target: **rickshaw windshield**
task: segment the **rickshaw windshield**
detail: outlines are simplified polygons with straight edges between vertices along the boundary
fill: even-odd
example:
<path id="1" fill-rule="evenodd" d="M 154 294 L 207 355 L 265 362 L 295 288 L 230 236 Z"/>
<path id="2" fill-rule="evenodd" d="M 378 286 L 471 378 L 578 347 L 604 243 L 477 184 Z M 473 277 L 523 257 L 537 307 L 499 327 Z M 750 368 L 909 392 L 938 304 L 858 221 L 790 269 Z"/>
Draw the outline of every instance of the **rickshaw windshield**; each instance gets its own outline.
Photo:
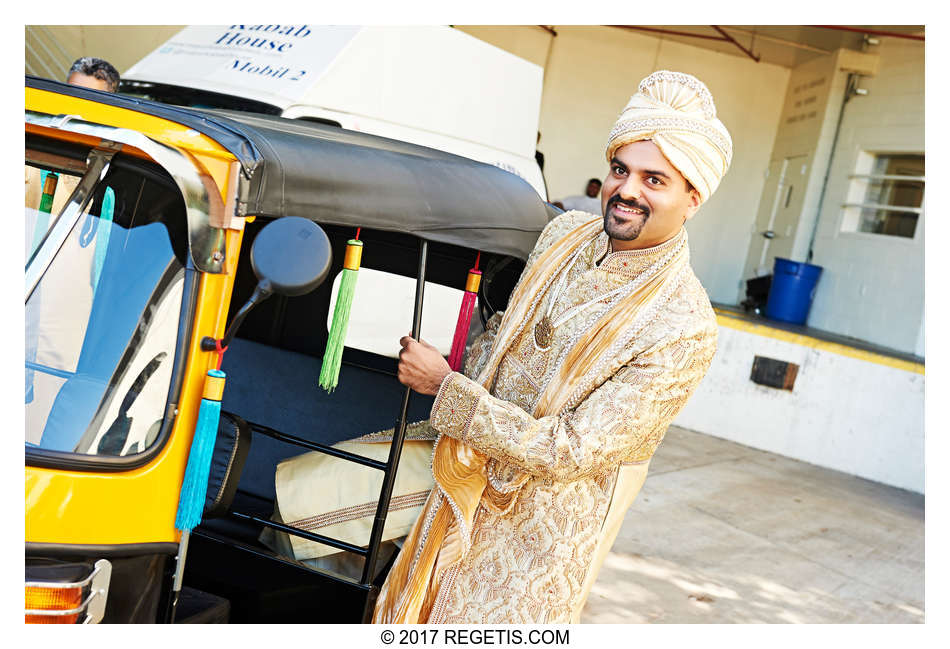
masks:
<path id="1" fill-rule="evenodd" d="M 92 192 L 90 201 L 26 302 L 25 395 L 27 453 L 33 448 L 95 456 L 126 456 L 144 451 L 155 442 L 165 415 L 180 318 L 187 243 L 184 201 L 169 177 L 158 169 L 117 156 L 108 172 Z M 79 177 L 26 164 L 26 259 L 30 259 L 37 246 L 51 244 L 43 239 Z"/>

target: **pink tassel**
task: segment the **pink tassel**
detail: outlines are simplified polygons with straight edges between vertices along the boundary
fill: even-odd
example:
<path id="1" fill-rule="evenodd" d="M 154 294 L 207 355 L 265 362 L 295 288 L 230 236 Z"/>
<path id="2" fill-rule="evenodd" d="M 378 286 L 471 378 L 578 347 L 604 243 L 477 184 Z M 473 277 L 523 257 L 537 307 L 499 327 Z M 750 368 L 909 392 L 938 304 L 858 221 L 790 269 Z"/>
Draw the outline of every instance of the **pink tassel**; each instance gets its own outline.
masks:
<path id="1" fill-rule="evenodd" d="M 479 252 L 474 268 L 470 269 L 468 276 L 450 353 L 448 360 L 451 369 L 456 372 L 460 370 L 468 336 L 472 316 L 482 273 L 477 269 L 480 258 Z"/>

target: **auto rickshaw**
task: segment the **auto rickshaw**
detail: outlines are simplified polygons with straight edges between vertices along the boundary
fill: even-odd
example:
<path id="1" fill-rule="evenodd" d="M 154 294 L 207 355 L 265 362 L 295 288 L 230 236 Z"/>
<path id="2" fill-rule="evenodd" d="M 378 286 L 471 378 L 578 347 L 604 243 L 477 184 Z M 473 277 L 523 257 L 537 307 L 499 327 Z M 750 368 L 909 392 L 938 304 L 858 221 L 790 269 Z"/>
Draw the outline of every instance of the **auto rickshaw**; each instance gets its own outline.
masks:
<path id="1" fill-rule="evenodd" d="M 504 305 L 551 210 L 525 181 L 500 169 L 432 149 L 319 124 L 222 110 L 189 109 L 27 77 L 25 114 L 26 234 L 26 621 L 35 623 L 146 622 L 358 622 L 370 619 L 378 590 L 394 557 L 380 557 L 379 549 L 407 424 L 427 418 L 432 398 L 411 393 L 396 380 L 396 339 L 403 333 L 435 339 L 452 329 L 471 263 L 479 254 L 483 272 L 473 330 Z M 355 544 L 284 524 L 275 518 L 274 470 L 282 459 L 316 449 L 383 475 L 371 535 Z M 364 245 L 365 290 L 381 298 L 403 290 L 404 302 L 382 304 L 369 328 L 391 342 L 392 350 L 346 341 L 337 388 L 331 394 L 317 386 L 334 290 L 354 230 Z M 227 376 L 220 402 L 206 491 L 201 483 L 201 523 L 186 535 L 176 528 L 176 513 L 211 371 L 221 367 Z M 265 528 L 296 536 L 363 558 L 359 577 L 342 576 L 277 553 L 259 540 Z M 341 451 L 333 443 L 394 426 L 390 455 L 384 462 Z M 449 306 L 423 309 L 427 292 Z"/>

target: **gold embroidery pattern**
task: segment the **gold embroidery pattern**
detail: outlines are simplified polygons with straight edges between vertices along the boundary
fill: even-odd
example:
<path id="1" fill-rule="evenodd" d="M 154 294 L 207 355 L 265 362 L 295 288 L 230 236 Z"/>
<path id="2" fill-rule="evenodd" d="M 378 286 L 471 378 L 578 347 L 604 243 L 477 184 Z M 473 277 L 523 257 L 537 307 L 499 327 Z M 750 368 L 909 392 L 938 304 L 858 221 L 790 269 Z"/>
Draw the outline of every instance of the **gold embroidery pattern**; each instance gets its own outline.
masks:
<path id="1" fill-rule="evenodd" d="M 428 420 L 418 421 L 407 425 L 404 440 L 430 441 L 435 440 L 438 433 L 431 428 Z M 386 430 L 368 434 L 350 441 L 368 443 L 388 443 L 392 442 L 394 435 L 394 429 L 392 428 Z"/>
<path id="2" fill-rule="evenodd" d="M 485 509 L 481 509 L 471 552 L 459 565 L 451 581 L 446 582 L 442 610 L 429 621 L 443 623 L 568 622 L 573 607 L 581 595 L 581 587 L 596 546 L 600 520 L 605 516 L 612 482 L 573 482 L 567 490 L 557 485 L 546 486 L 537 482 L 528 484 L 509 515 L 497 515 Z"/>
<path id="3" fill-rule="evenodd" d="M 462 375 L 457 373 L 451 373 L 443 382 L 433 405 L 430 425 L 439 432 L 450 434 L 460 439 L 464 439 L 464 434 L 472 420 L 480 397 L 479 391 L 486 393 L 484 389 Z"/>
<path id="4" fill-rule="evenodd" d="M 475 378 L 487 361 L 495 335 L 496 334 L 502 318 L 503 313 L 495 313 L 488 321 L 484 332 L 475 338 L 468 350 L 463 367 L 463 374 L 469 378 Z"/>

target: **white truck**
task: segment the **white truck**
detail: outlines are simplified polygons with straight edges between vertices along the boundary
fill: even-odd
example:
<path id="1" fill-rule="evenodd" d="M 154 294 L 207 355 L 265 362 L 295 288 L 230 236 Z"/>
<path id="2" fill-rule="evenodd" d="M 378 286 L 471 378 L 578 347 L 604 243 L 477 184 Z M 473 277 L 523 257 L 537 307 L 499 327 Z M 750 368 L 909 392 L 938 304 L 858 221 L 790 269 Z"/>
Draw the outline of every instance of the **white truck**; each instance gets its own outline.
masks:
<path id="1" fill-rule="evenodd" d="M 122 91 L 171 103 L 250 110 L 325 123 L 431 147 L 498 166 L 527 180 L 543 199 L 547 198 L 544 180 L 535 158 L 543 74 L 543 68 L 448 26 L 371 27 L 296 25 L 188 26 L 122 74 Z"/>

